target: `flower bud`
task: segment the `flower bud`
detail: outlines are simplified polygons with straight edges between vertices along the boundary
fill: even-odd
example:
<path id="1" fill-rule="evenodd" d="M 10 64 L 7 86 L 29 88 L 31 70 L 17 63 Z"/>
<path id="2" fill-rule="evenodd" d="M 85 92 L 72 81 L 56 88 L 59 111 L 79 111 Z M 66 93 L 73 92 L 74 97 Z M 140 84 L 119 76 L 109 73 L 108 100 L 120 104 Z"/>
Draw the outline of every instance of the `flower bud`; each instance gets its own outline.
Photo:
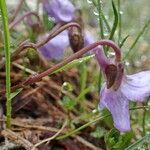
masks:
<path id="1" fill-rule="evenodd" d="M 80 29 L 76 27 L 72 27 L 70 28 L 68 33 L 69 35 L 69 37 L 70 45 L 73 51 L 76 52 L 84 47 L 84 39 L 82 31 L 83 29 L 82 13 L 80 9 L 78 9 L 77 11 L 76 9 L 74 20 L 76 22 L 80 25 L 81 29 Z"/>
<path id="2" fill-rule="evenodd" d="M 84 40 L 81 30 L 80 30 L 76 27 L 71 27 L 69 30 L 69 37 L 70 45 L 73 51 L 76 52 L 82 48 L 84 47 Z"/>

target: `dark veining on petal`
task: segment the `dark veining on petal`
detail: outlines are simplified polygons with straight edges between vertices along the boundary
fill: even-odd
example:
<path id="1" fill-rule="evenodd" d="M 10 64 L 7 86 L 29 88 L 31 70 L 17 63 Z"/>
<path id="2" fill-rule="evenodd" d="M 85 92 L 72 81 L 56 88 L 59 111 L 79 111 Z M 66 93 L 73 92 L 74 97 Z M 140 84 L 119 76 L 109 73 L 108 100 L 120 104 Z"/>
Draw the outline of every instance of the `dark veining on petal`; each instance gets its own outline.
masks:
<path id="1" fill-rule="evenodd" d="M 120 86 L 121 85 L 124 73 L 124 67 L 122 63 L 119 63 L 117 66 L 117 76 L 116 77 L 112 88 L 114 89 L 112 90 L 116 90 L 114 91 L 118 90 L 118 89 Z"/>
<path id="2" fill-rule="evenodd" d="M 107 86 L 107 90 L 108 88 L 109 90 L 110 86 L 111 88 L 114 83 L 117 76 L 117 68 L 114 64 L 110 64 L 109 66 L 108 64 L 105 70 L 106 77 L 107 81 L 106 80 Z"/>

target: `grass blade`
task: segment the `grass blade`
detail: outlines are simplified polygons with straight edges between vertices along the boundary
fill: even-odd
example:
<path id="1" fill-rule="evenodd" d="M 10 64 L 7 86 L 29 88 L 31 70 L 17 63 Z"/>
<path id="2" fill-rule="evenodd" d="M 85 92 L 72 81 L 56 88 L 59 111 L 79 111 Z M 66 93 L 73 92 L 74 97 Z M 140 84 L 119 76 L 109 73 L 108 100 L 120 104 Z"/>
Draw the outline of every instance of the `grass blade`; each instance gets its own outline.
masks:
<path id="1" fill-rule="evenodd" d="M 52 74 L 64 71 L 78 65 L 80 65 L 86 62 L 87 62 L 92 59 L 95 55 L 89 55 L 91 56 L 82 57 L 84 58 L 77 59 L 64 66 L 57 70 L 52 73 Z"/>
<path id="2" fill-rule="evenodd" d="M 8 19 L 7 9 L 5 0 L 0 0 L 0 6 L 2 17 L 3 24 L 4 36 L 4 44 L 5 56 L 6 62 L 5 62 L 6 78 L 6 96 L 7 100 L 6 105 L 7 113 L 6 111 L 7 119 L 6 124 L 9 129 L 11 126 L 11 95 L 10 95 L 11 93 L 10 88 L 11 84 L 10 73 L 10 36 L 9 32 Z"/>
<path id="3" fill-rule="evenodd" d="M 142 138 L 137 141 L 133 144 L 131 145 L 127 148 L 124 150 L 135 150 L 139 148 L 141 146 L 146 142 L 150 142 L 150 134 L 146 135 Z"/>
<path id="4" fill-rule="evenodd" d="M 127 58 L 128 57 L 135 46 L 139 39 L 142 35 L 144 32 L 148 27 L 150 23 L 150 20 L 147 21 L 149 22 L 146 22 L 144 26 L 137 36 L 135 40 L 129 49 L 129 50 L 124 57 L 123 60 Z"/>
<path id="5" fill-rule="evenodd" d="M 118 23 L 118 14 L 117 10 L 113 1 L 112 0 L 112 5 L 115 18 L 114 21 L 112 29 L 110 35 L 109 39 L 112 40 L 113 37 L 117 27 Z"/>
<path id="6" fill-rule="evenodd" d="M 122 47 L 129 36 L 128 34 L 121 42 L 119 46 L 121 48 Z"/>

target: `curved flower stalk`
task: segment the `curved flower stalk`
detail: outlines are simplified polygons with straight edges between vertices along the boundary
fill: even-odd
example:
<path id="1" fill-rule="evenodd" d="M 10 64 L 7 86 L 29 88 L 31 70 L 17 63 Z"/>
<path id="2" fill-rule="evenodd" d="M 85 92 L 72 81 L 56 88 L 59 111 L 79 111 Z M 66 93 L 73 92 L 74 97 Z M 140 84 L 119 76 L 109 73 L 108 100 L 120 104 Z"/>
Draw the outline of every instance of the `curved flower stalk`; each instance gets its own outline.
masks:
<path id="1" fill-rule="evenodd" d="M 74 16 L 75 8 L 72 3 L 68 0 L 44 0 L 43 5 L 44 12 L 45 10 L 49 16 L 53 18 L 54 18 L 56 23 L 61 22 L 69 22 L 73 20 Z"/>
<path id="2" fill-rule="evenodd" d="M 62 26 L 59 26 L 59 24 L 54 27 L 54 29 L 49 32 L 47 37 L 46 37 L 41 40 L 41 39 L 36 43 L 29 42 L 28 40 L 27 40 L 20 44 L 16 50 L 14 50 L 16 51 L 12 53 L 12 55 L 11 59 L 14 60 L 18 58 L 18 54 L 19 54 L 28 48 L 31 48 L 36 50 L 39 49 L 46 44 L 49 44 L 47 43 L 59 34 L 64 31 L 68 28 L 72 26 L 77 26 L 75 27 L 80 28 L 79 24 L 78 24 L 74 22 L 70 22 L 72 23 L 68 23 Z M 0 62 L 1 65 L 0 66 L 1 69 L 3 67 L 5 63 L 5 59 L 2 59 Z"/>
<path id="3" fill-rule="evenodd" d="M 115 127 L 120 131 L 124 132 L 130 130 L 129 107 L 129 101 L 141 102 L 145 100 L 146 97 L 150 96 L 150 71 L 144 71 L 131 75 L 126 75 L 124 72 L 124 68 L 123 64 L 119 61 L 112 63 L 105 55 L 101 47 L 100 47 L 95 50 L 96 57 L 103 72 L 106 78 L 106 83 L 104 83 L 100 92 L 100 99 L 99 108 L 102 109 L 105 107 L 111 112 L 113 118 L 114 124 Z"/>
<path id="4" fill-rule="evenodd" d="M 23 88 L 28 85 L 33 84 L 33 83 L 41 81 L 44 77 L 51 74 L 62 67 L 75 59 L 77 59 L 81 57 L 83 55 L 100 45 L 102 46 L 106 45 L 111 47 L 115 52 L 116 55 L 115 62 L 119 62 L 121 58 L 120 51 L 119 47 L 112 41 L 110 40 L 100 40 L 85 47 L 80 50 L 72 55 L 68 57 L 61 62 L 48 69 L 45 71 L 35 75 L 31 76 L 24 81 L 17 85 L 12 87 L 11 90 L 12 92 L 19 88 Z M 37 48 L 32 44 L 30 45 L 26 45 L 21 48 L 24 49 L 24 48 L 29 46 L 30 47 Z M 5 90 L 1 90 L 0 93 L 0 95 L 2 95 L 6 92 Z M 45 43 L 45 40 L 44 41 Z M 43 45 L 43 42 L 42 43 Z"/>
<path id="5" fill-rule="evenodd" d="M 27 13 L 20 17 L 15 20 L 9 24 L 9 29 L 11 30 L 18 24 L 23 20 L 25 20 L 23 19 L 31 16 L 35 16 L 40 26 L 41 24 L 42 26 L 42 23 L 40 19 L 40 18 L 36 12 L 27 12 Z"/>

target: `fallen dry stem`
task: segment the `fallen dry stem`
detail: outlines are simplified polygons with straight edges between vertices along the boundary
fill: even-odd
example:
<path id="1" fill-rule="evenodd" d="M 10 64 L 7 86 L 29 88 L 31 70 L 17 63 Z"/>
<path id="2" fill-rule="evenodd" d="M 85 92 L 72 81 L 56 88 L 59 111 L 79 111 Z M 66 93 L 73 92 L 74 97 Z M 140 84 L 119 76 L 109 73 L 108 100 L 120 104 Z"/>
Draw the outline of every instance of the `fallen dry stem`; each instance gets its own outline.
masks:
<path id="1" fill-rule="evenodd" d="M 8 129 L 6 129 L 2 131 L 1 134 L 6 137 L 20 145 L 21 145 L 25 148 L 27 149 L 25 150 L 31 150 L 31 149 L 34 145 L 32 143 L 18 135 L 16 135 L 18 134 Z M 35 149 L 33 150 L 38 150 L 36 149 Z"/>

